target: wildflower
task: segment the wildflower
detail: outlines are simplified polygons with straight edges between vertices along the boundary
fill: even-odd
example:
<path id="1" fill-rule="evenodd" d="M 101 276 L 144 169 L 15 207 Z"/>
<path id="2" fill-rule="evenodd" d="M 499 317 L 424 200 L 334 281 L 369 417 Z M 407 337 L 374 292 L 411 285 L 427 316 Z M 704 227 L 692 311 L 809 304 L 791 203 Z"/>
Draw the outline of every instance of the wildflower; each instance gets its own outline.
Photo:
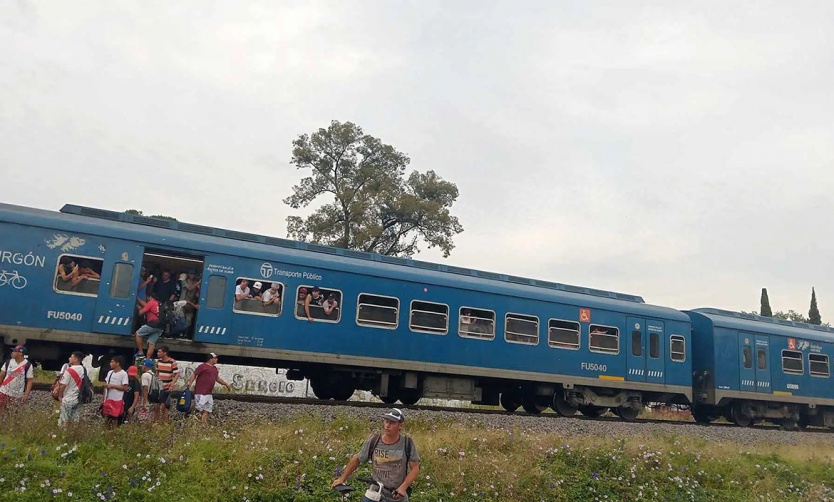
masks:
<path id="1" fill-rule="evenodd" d="M 599 478 L 599 474 L 597 472 L 593 472 L 595 473 L 592 473 L 592 477 L 596 480 L 600 479 Z"/>

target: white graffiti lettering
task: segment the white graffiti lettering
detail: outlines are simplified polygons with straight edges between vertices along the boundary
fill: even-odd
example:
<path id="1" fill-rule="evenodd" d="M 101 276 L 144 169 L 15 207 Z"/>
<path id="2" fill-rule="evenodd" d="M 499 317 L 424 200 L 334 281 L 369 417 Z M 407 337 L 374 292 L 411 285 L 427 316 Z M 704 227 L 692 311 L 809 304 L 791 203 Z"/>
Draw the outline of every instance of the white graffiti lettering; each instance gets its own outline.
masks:
<path id="1" fill-rule="evenodd" d="M 0 252 L 0 262 L 10 263 L 15 265 L 34 266 L 44 267 L 45 263 L 45 257 L 43 256 L 35 255 L 31 252 L 25 254 L 17 252 L 13 253 L 8 251 Z"/>
<path id="2" fill-rule="evenodd" d="M 5 270 L 0 270 L 0 288 L 8 284 L 9 285 L 16 289 L 24 289 L 27 285 L 27 279 L 19 274 L 16 270 L 9 272 Z"/>
<path id="3" fill-rule="evenodd" d="M 77 313 L 58 311 L 47 311 L 47 319 L 53 318 L 56 319 L 74 321 L 80 321 L 84 318 L 82 313 Z"/>

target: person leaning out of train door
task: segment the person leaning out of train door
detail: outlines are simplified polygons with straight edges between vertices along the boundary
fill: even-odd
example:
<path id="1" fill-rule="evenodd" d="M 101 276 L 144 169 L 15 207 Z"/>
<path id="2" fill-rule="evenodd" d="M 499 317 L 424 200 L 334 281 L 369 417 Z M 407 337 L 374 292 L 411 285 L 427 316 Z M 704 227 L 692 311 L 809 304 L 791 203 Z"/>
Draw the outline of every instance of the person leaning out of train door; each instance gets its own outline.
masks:
<path id="1" fill-rule="evenodd" d="M 138 350 L 134 357 L 138 359 L 144 356 L 149 359 L 152 359 L 154 352 L 155 344 L 163 333 L 164 327 L 160 321 L 160 305 L 157 300 L 155 291 L 147 291 L 147 303 L 139 311 L 139 315 L 146 315 L 146 324 L 140 327 L 135 334 L 136 343 Z M 143 337 L 148 337 L 148 349 L 147 354 L 144 354 L 144 346 Z"/>
<path id="2" fill-rule="evenodd" d="M 394 408 L 383 415 L 383 434 L 374 434 L 365 441 L 359 453 L 354 455 L 344 469 L 342 474 L 331 483 L 333 488 L 345 483 L 349 476 L 359 467 L 360 463 L 372 461 L 372 477 L 375 482 L 382 483 L 382 494 L 373 493 L 374 498 L 369 498 L 367 491 L 361 502 L 397 502 L 408 501 L 409 486 L 414 482 L 419 474 L 420 458 L 412 438 L 401 434 L 405 417 L 400 409 Z M 371 485 L 370 492 L 378 485 Z"/>
<path id="3" fill-rule="evenodd" d="M 6 361 L 0 369 L 0 413 L 12 407 L 27 403 L 33 384 L 33 370 L 32 365 L 25 357 L 28 351 L 24 345 L 17 345 L 12 349 L 11 358 Z"/>
<path id="4" fill-rule="evenodd" d="M 208 418 L 213 410 L 213 391 L 215 383 L 219 383 L 231 391 L 231 386 L 219 376 L 219 371 L 216 366 L 218 359 L 218 355 L 214 353 L 209 353 L 205 362 L 199 365 L 188 380 L 185 387 L 188 389 L 194 384 L 194 393 L 195 409 L 201 413 L 202 425 L 208 425 Z"/>
<path id="5" fill-rule="evenodd" d="M 324 299 L 318 286 L 314 286 L 311 294 L 306 296 L 305 301 L 305 313 L 307 317 L 309 322 L 313 322 L 314 320 L 311 314 L 311 306 L 322 307 Z"/>

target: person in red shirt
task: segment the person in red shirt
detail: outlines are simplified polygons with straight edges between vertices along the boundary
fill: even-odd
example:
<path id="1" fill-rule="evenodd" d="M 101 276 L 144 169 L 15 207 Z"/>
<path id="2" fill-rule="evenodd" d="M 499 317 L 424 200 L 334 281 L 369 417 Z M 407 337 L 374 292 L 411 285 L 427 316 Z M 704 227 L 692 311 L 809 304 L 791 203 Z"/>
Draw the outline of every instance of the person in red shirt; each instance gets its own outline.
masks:
<path id="1" fill-rule="evenodd" d="M 135 338 L 138 351 L 135 355 L 136 358 L 145 357 L 149 359 L 153 358 L 155 345 L 161 335 L 163 334 L 164 328 L 160 321 L 159 315 L 160 305 L 156 298 L 156 293 L 148 291 L 147 294 L 147 301 L 143 307 L 139 310 L 139 315 L 146 315 L 147 323 L 138 329 L 135 335 Z M 143 337 L 148 336 L 148 346 L 147 355 L 143 354 L 144 348 Z"/>
<path id="2" fill-rule="evenodd" d="M 231 391 L 231 386 L 219 376 L 219 371 L 216 367 L 218 360 L 217 354 L 213 353 L 208 353 L 206 362 L 199 365 L 187 382 L 186 386 L 187 390 L 194 383 L 195 406 L 196 410 L 202 412 L 202 424 L 207 426 L 209 414 L 213 411 L 213 398 L 212 394 L 215 383 L 219 383 Z"/>

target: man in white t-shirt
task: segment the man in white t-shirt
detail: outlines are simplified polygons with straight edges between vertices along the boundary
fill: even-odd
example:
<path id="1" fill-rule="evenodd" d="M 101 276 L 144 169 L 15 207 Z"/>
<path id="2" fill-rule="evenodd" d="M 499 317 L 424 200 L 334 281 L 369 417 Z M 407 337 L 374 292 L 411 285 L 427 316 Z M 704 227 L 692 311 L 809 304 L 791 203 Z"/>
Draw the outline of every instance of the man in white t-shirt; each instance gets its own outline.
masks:
<path id="1" fill-rule="evenodd" d="M 68 422 L 78 422 L 79 394 L 81 384 L 85 371 L 81 362 L 85 355 L 79 351 L 74 351 L 69 358 L 69 364 L 60 381 L 59 388 L 60 413 L 58 423 L 62 425 Z"/>
<path id="2" fill-rule="evenodd" d="M 236 286 L 235 295 L 235 301 L 241 301 L 245 299 L 252 298 L 251 292 L 248 286 L 248 280 L 242 279 L 240 283 Z"/>
<path id="3" fill-rule="evenodd" d="M 114 416 L 107 416 L 107 427 L 111 428 L 115 426 L 124 411 L 124 404 L 123 397 L 129 386 L 129 378 L 127 372 L 122 369 L 124 365 L 124 357 L 116 355 L 111 358 L 110 365 L 111 370 L 107 373 L 104 398 L 106 408 L 108 401 L 116 401 L 116 406 L 122 409 Z"/>
<path id="4" fill-rule="evenodd" d="M 274 303 L 280 303 L 280 294 L 278 290 L 279 284 L 277 283 L 272 283 L 269 289 L 264 292 L 262 296 L 263 305 L 268 306 Z"/>
<path id="5" fill-rule="evenodd" d="M 145 359 L 141 367 L 142 371 L 141 384 L 142 389 L 140 395 L 140 409 L 145 411 L 140 411 L 140 418 L 147 418 L 151 405 L 156 403 L 150 401 L 149 392 L 155 378 L 156 378 L 154 374 L 154 361 L 151 359 Z M 158 396 L 155 397 L 158 401 Z"/>
<path id="6" fill-rule="evenodd" d="M 26 347 L 22 345 L 17 345 L 12 351 L 10 359 L 4 363 L 0 369 L 0 413 L 9 407 L 27 403 L 33 384 L 33 371 L 32 364 L 24 357 L 27 353 Z"/>

